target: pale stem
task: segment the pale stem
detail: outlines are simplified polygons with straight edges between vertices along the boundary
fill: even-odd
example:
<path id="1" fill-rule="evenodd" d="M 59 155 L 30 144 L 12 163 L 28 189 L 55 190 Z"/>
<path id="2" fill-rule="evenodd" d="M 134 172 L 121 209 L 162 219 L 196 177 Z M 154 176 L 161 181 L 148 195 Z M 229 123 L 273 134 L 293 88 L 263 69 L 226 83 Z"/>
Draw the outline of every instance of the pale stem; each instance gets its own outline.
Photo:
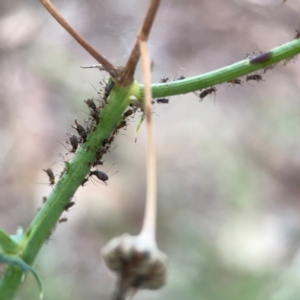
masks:
<path id="1" fill-rule="evenodd" d="M 147 235 L 155 241 L 156 217 L 156 162 L 154 142 L 152 120 L 152 105 L 151 82 L 150 61 L 147 46 L 147 42 L 140 37 L 139 38 L 139 42 L 141 54 L 143 75 L 143 79 L 145 88 L 145 95 L 144 99 L 145 107 L 144 107 L 146 118 L 147 142 L 147 193 L 146 200 L 144 221 L 141 233 L 141 235 Z"/>
<path id="2" fill-rule="evenodd" d="M 135 44 L 128 60 L 124 68 L 124 72 L 123 85 L 125 85 L 130 84 L 133 79 L 133 78 L 135 71 L 137 65 L 141 54 L 140 51 L 139 38 L 142 38 L 143 41 L 147 41 L 158 9 L 159 8 L 160 0 L 152 0 L 147 11 L 146 15 L 140 30 Z"/>
<path id="3" fill-rule="evenodd" d="M 99 53 L 82 37 L 73 29 L 61 15 L 49 0 L 39 0 L 48 11 L 56 20 L 74 39 L 92 56 L 100 63 L 101 63 L 106 71 L 112 76 L 114 76 L 116 72 L 117 68 L 110 63 L 106 58 Z"/>

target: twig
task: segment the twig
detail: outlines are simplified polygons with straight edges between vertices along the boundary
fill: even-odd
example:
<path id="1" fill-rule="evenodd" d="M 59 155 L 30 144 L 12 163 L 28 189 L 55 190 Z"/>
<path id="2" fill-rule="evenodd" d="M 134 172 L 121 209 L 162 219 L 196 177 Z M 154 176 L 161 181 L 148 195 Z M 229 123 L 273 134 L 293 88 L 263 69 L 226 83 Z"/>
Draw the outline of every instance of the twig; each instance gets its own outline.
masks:
<path id="1" fill-rule="evenodd" d="M 123 71 L 123 76 L 121 85 L 123 86 L 127 86 L 131 84 L 132 83 L 136 67 L 138 63 L 141 54 L 140 51 L 139 39 L 142 41 L 147 41 L 157 12 L 160 2 L 160 0 L 152 0 L 150 3 L 147 13 L 141 28 L 138 34 L 138 36 L 135 44 L 129 58 Z"/>
<path id="2" fill-rule="evenodd" d="M 139 43 L 142 60 L 142 65 L 143 77 L 145 89 L 145 113 L 146 117 L 147 139 L 147 194 L 145 212 L 143 227 L 141 233 L 147 235 L 155 240 L 156 214 L 156 162 L 152 123 L 151 82 L 150 62 L 149 57 L 147 46 L 147 42 L 144 40 L 142 40 L 142 33 L 139 37 Z"/>
<path id="3" fill-rule="evenodd" d="M 113 77 L 115 76 L 117 71 L 117 67 L 116 67 L 109 62 L 106 58 L 99 53 L 82 37 L 73 29 L 61 15 L 49 0 L 39 0 L 48 11 L 56 20 L 74 39 L 92 56 L 100 63 L 102 64 L 104 69 Z"/>

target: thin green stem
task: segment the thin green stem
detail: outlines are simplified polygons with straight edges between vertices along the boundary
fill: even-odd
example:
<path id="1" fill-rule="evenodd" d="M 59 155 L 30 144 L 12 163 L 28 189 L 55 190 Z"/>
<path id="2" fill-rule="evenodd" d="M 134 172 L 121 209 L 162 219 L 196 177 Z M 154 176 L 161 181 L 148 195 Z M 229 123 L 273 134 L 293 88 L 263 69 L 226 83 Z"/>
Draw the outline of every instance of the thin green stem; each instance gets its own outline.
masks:
<path id="1" fill-rule="evenodd" d="M 248 58 L 241 61 L 219 69 L 200 75 L 180 80 L 164 83 L 152 84 L 152 92 L 153 98 L 158 98 L 171 96 L 188 93 L 201 90 L 202 89 L 226 82 L 253 72 L 273 65 L 281 61 L 289 59 L 300 53 L 300 39 L 296 39 L 272 50 L 272 55 L 270 59 L 264 63 L 258 64 L 250 64 Z M 139 93 L 135 96 L 139 99 L 143 99 L 144 89 L 144 85 L 140 84 L 139 87 Z"/>
<path id="2" fill-rule="evenodd" d="M 19 244 L 23 250 L 21 257 L 28 265 L 32 265 L 40 249 L 51 233 L 64 209 L 77 190 L 83 180 L 87 175 L 95 160 L 96 152 L 102 145 L 104 140 L 109 138 L 111 134 L 115 129 L 117 124 L 130 101 L 129 98 L 134 89 L 138 89 L 136 81 L 129 88 L 121 89 L 116 86 L 111 92 L 108 102 L 100 114 L 100 122 L 95 131 L 89 134 L 87 140 L 81 147 L 67 169 L 65 173 L 54 187 L 46 202 L 36 216 L 24 234 Z M 15 267 L 8 267 L 0 284 L 0 300 L 13 300 L 22 282 L 22 274 L 21 270 Z"/>

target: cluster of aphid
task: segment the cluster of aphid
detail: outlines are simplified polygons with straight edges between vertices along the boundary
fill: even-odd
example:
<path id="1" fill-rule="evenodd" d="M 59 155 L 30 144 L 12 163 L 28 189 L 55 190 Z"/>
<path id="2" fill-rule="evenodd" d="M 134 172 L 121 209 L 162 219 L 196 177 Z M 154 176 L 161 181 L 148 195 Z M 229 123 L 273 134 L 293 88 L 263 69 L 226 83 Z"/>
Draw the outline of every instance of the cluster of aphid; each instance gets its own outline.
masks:
<path id="1" fill-rule="evenodd" d="M 109 82 L 105 84 L 104 91 L 97 93 L 104 95 L 98 100 L 100 104 L 96 105 L 94 99 L 88 99 L 83 101 L 88 105 L 89 111 L 89 118 L 85 121 L 84 126 L 79 123 L 75 117 L 75 126 L 71 126 L 77 131 L 77 135 L 71 133 L 67 133 L 68 138 L 66 141 L 66 145 L 63 145 L 68 151 L 67 155 L 71 153 L 75 154 L 79 147 L 85 143 L 87 139 L 89 133 L 96 130 L 96 128 L 100 121 L 99 115 L 101 111 L 107 103 L 107 99 L 113 86 L 113 81 L 109 81 Z M 122 119 L 116 127 L 110 137 L 103 142 L 102 146 L 97 150 L 96 157 L 94 163 L 89 166 L 92 167 L 96 167 L 103 164 L 103 155 L 107 153 L 110 149 L 113 142 L 120 128 L 126 128 L 127 124 L 127 118 L 134 113 L 134 109 L 130 108 L 123 114 Z M 88 176 L 83 180 L 81 184 L 82 186 L 93 176 L 102 181 L 106 185 L 109 178 L 107 174 L 102 171 L 96 170 L 91 170 Z M 49 185 L 54 186 L 56 182 L 54 172 L 50 167 L 46 169 L 42 169 L 47 173 L 49 180 Z M 61 173 L 60 178 L 66 171 L 66 167 Z M 86 151 L 89 151 L 88 147 Z"/>
<path id="2" fill-rule="evenodd" d="M 86 141 L 89 133 L 95 130 L 100 121 L 99 115 L 101 111 L 107 103 L 107 99 L 113 86 L 113 81 L 111 81 L 106 84 L 102 93 L 98 92 L 104 95 L 98 101 L 101 103 L 97 106 L 94 99 L 90 99 L 84 100 L 89 109 L 89 118 L 84 122 L 84 126 L 79 123 L 75 117 L 75 126 L 71 126 L 77 131 L 78 135 L 67 133 L 68 138 L 66 141 L 66 145 L 62 144 L 68 151 L 67 155 L 71 153 L 75 154 L 81 145 L 82 146 Z M 128 121 L 128 117 L 132 115 L 138 109 L 135 107 L 129 107 L 124 113 L 121 120 L 120 120 L 115 129 L 109 138 L 103 141 L 102 146 L 97 150 L 95 160 L 90 166 L 92 168 L 103 165 L 103 157 L 111 148 L 116 136 L 121 128 L 126 128 Z M 109 176 L 105 172 L 97 170 L 90 170 L 88 175 L 81 183 L 82 187 L 92 176 L 102 181 L 106 186 Z M 43 169 L 48 176 L 49 180 L 49 185 L 53 187 L 56 182 L 54 173 L 51 168 Z M 64 210 L 67 211 L 76 204 L 72 199 L 65 205 Z M 58 223 L 67 222 L 68 218 L 64 216 L 59 219 Z M 61 178 L 66 171 L 69 162 L 65 161 L 65 167 L 60 176 Z M 43 203 L 47 202 L 47 197 L 43 197 Z M 48 240 L 55 229 L 56 225 L 49 235 Z"/>
<path id="3" fill-rule="evenodd" d="M 263 53 L 259 49 L 260 53 L 260 54 L 256 55 L 254 54 L 253 56 L 247 55 L 248 60 L 249 58 L 249 63 L 254 65 L 256 64 L 260 64 L 266 62 L 272 57 L 272 53 L 271 51 Z M 200 99 L 200 101 L 204 101 L 202 100 L 208 95 L 214 94 L 218 91 L 216 86 L 211 86 L 213 87 L 210 87 L 200 91 L 199 94 L 195 93 Z M 258 82 L 263 81 L 263 78 L 261 74 L 257 74 L 247 75 L 245 81 L 250 84 L 249 81 L 254 81 Z M 237 78 L 230 80 L 226 82 L 232 85 L 242 85 L 243 81 L 238 78 Z M 166 98 L 160 98 L 155 100 L 157 101 L 155 102 L 162 104 L 168 104 L 170 99 Z M 276 65 L 276 64 L 264 68 L 263 72 L 264 74 L 269 70 L 273 69 Z M 159 82 L 162 83 L 166 83 L 171 79 L 168 77 L 162 77 Z M 299 26 L 294 37 L 294 39 L 299 39 L 300 37 L 300 26 Z M 294 58 L 291 58 L 284 61 L 284 67 L 287 63 L 292 62 Z M 181 80 L 186 78 L 182 75 L 177 78 L 173 79 L 176 80 Z"/>

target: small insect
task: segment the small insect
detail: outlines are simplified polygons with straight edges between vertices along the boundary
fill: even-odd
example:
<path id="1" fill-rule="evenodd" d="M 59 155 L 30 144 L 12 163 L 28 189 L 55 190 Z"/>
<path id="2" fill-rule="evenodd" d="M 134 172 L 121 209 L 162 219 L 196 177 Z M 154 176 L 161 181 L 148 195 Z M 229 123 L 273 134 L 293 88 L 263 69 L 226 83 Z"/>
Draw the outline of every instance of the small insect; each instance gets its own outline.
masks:
<path id="1" fill-rule="evenodd" d="M 295 30 L 296 32 L 294 39 L 296 39 L 300 38 L 300 23 L 298 26 L 298 29 Z"/>
<path id="2" fill-rule="evenodd" d="M 110 93 L 114 86 L 114 81 L 111 79 L 109 79 L 109 80 L 105 86 L 104 91 L 104 101 L 107 102 L 107 98 L 109 97 Z"/>
<path id="3" fill-rule="evenodd" d="M 235 84 L 242 85 L 242 80 L 241 80 L 237 78 L 235 79 L 234 79 L 227 81 L 227 83 L 231 83 L 233 86 Z"/>
<path id="4" fill-rule="evenodd" d="M 246 78 L 246 80 L 247 82 L 251 80 L 259 82 L 259 81 L 263 81 L 262 76 L 258 74 L 254 74 L 252 75 L 248 75 Z"/>
<path id="5" fill-rule="evenodd" d="M 93 100 L 93 98 L 91 99 L 84 100 L 84 101 L 88 106 L 90 108 L 94 111 L 97 111 L 97 108 Z"/>
<path id="6" fill-rule="evenodd" d="M 164 77 L 160 79 L 159 82 L 160 83 L 167 83 L 168 82 L 170 78 L 168 77 Z"/>
<path id="7" fill-rule="evenodd" d="M 107 140 L 109 141 L 107 141 L 110 146 L 115 139 L 115 136 L 113 135 Z"/>
<path id="8" fill-rule="evenodd" d="M 127 127 L 127 123 L 124 119 L 117 127 L 117 129 L 120 129 L 126 127 L 125 129 L 125 131 Z"/>
<path id="9" fill-rule="evenodd" d="M 259 64 L 267 62 L 272 56 L 272 52 L 270 51 L 268 52 L 259 54 L 259 55 L 249 58 L 249 63 L 252 64 Z"/>
<path id="10" fill-rule="evenodd" d="M 49 185 L 51 186 L 55 185 L 55 176 L 51 168 L 47 168 L 49 169 L 43 169 L 47 174 L 49 178 L 49 183 L 50 181 Z"/>
<path id="11" fill-rule="evenodd" d="M 125 120 L 125 119 L 133 114 L 134 114 L 134 110 L 132 109 L 128 109 L 128 110 L 124 112 L 123 116 L 123 120 Z"/>
<path id="12" fill-rule="evenodd" d="M 86 178 L 92 177 L 90 176 L 94 176 L 96 177 L 100 180 L 104 182 L 103 183 L 107 186 L 108 185 L 107 182 L 109 178 L 110 177 L 119 172 L 119 171 L 116 172 L 109 176 L 104 172 L 102 171 L 97 170 L 93 171 L 90 171 L 89 176 Z M 114 165 L 113 163 L 112 167 Z M 111 169 L 110 167 L 109 171 Z"/>
<path id="13" fill-rule="evenodd" d="M 202 91 L 199 95 L 200 101 L 204 101 L 202 100 L 208 95 L 214 93 L 216 93 L 217 90 L 216 87 L 212 87 L 208 88 Z"/>
<path id="14" fill-rule="evenodd" d="M 100 121 L 99 114 L 97 111 L 91 111 L 90 114 L 93 119 L 97 125 L 98 124 L 99 124 Z"/>
<path id="15" fill-rule="evenodd" d="M 277 63 L 274 64 L 269 66 L 265 68 L 264 69 L 264 74 L 268 71 L 273 69 L 277 64 Z"/>
<path id="16" fill-rule="evenodd" d="M 75 203 L 74 201 L 71 201 L 69 202 L 64 206 L 64 210 L 67 211 L 76 204 Z"/>
<path id="17" fill-rule="evenodd" d="M 64 217 L 60 218 L 58 222 L 61 223 L 69 221 L 68 220 L 68 218 L 67 217 Z"/>
<path id="18" fill-rule="evenodd" d="M 81 138 L 83 142 L 85 142 L 87 137 L 87 133 L 84 127 L 78 123 L 77 119 L 75 117 L 75 123 L 76 127 L 72 125 L 72 128 L 76 129 Z"/>
<path id="19" fill-rule="evenodd" d="M 109 178 L 107 174 L 101 171 L 97 170 L 93 171 L 90 171 L 89 176 L 89 177 L 94 176 L 96 176 L 99 180 L 103 181 L 106 186 L 108 185 L 107 182 L 107 181 Z"/>
<path id="20" fill-rule="evenodd" d="M 157 103 L 166 104 L 170 103 L 169 102 L 169 99 L 165 98 L 159 98 L 158 100 L 157 98 Z"/>
<path id="21" fill-rule="evenodd" d="M 71 133 L 69 134 L 67 134 L 69 139 L 70 140 L 66 142 L 66 143 L 71 145 L 72 147 L 72 149 L 68 151 L 71 153 L 75 153 L 78 147 L 79 141 L 78 142 L 78 137 L 76 136 Z"/>
<path id="22" fill-rule="evenodd" d="M 181 75 L 176 79 L 178 80 L 182 80 L 186 78 L 185 76 Z"/>

